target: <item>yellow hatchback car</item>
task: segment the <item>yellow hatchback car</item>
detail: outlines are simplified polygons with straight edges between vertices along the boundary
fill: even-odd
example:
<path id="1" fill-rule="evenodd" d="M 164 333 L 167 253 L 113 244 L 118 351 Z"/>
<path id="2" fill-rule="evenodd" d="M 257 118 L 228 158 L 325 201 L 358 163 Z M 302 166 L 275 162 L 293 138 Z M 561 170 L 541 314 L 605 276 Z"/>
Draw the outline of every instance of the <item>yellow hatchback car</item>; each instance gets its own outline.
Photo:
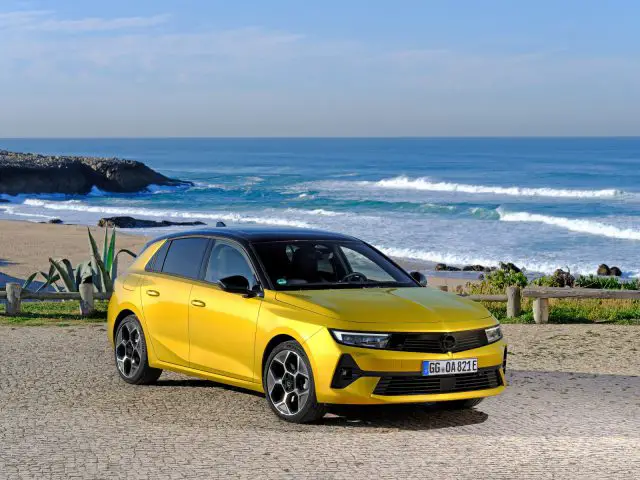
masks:
<path id="1" fill-rule="evenodd" d="M 282 228 L 236 228 L 222 227 L 168 235 L 149 242 L 129 270 L 116 279 L 108 313 L 108 336 L 114 348 L 116 368 L 123 381 L 134 384 L 152 384 L 165 369 L 265 393 L 269 406 L 280 417 L 291 422 L 308 422 L 320 419 L 331 404 L 362 405 L 441 402 L 449 408 L 467 408 L 477 405 L 484 397 L 500 394 L 505 387 L 506 347 L 499 323 L 478 303 L 428 287 L 421 273 L 408 273 L 369 244 L 350 236 L 314 230 Z"/>

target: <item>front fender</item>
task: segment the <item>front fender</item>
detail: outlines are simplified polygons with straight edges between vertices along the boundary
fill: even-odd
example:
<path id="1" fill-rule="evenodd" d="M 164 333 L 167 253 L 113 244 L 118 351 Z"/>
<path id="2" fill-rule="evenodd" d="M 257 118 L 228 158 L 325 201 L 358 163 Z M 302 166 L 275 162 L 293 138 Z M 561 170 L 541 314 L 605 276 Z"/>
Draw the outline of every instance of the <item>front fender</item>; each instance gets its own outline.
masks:
<path id="1" fill-rule="evenodd" d="M 294 339 L 302 346 L 311 361 L 311 353 L 306 345 L 306 341 L 319 331 L 325 328 L 322 317 L 312 312 L 304 311 L 286 306 L 277 302 L 272 303 L 266 297 L 259 314 L 257 325 L 254 352 L 254 381 L 262 382 L 262 364 L 266 348 L 273 339 L 280 335 L 285 335 Z"/>

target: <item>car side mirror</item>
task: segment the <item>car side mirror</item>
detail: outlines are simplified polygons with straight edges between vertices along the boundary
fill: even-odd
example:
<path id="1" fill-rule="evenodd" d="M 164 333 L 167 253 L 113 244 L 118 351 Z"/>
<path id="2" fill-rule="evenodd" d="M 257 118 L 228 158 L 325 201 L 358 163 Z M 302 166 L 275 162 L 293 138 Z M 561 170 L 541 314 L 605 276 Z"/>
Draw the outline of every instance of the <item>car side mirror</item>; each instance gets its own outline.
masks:
<path id="1" fill-rule="evenodd" d="M 249 282 L 247 278 L 241 275 L 233 275 L 219 280 L 218 284 L 224 292 L 244 294 L 250 294 L 250 286 Z"/>
<path id="2" fill-rule="evenodd" d="M 426 276 L 420 272 L 416 271 L 414 271 L 410 273 L 411 277 L 422 286 L 426 287 L 428 282 Z"/>

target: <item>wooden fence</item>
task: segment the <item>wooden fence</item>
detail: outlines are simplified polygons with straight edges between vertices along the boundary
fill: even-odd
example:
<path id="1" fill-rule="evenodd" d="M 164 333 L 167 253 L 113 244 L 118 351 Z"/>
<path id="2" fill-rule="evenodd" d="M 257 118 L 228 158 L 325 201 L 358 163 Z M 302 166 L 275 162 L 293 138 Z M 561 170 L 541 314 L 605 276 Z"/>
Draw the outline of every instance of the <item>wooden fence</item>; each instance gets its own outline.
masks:
<path id="1" fill-rule="evenodd" d="M 507 287 L 505 294 L 490 295 L 486 294 L 460 295 L 465 298 L 476 301 L 497 302 L 507 302 L 507 318 L 517 317 L 522 311 L 522 298 L 533 298 L 533 314 L 535 323 L 543 324 L 548 323 L 549 313 L 549 298 L 603 299 L 625 299 L 640 300 L 640 291 L 634 290 L 610 290 L 600 289 L 540 287 L 520 289 L 519 287 Z M 94 292 L 93 284 L 81 284 L 78 292 L 32 292 L 27 290 L 23 291 L 20 284 L 14 283 L 6 283 L 6 291 L 0 291 L 0 300 L 6 299 L 6 315 L 16 315 L 21 312 L 21 300 L 80 300 L 80 314 L 86 316 L 95 312 L 94 302 L 96 299 L 107 300 L 111 297 L 111 293 Z M 447 291 L 447 287 L 439 287 L 442 291 Z"/>
<path id="2" fill-rule="evenodd" d="M 79 288 L 79 292 L 33 292 L 26 290 L 22 290 L 21 284 L 15 283 L 6 283 L 6 291 L 0 291 L 0 300 L 6 299 L 6 315 L 18 315 L 21 311 L 21 300 L 80 300 L 80 314 L 84 316 L 89 316 L 95 312 L 95 300 L 108 300 L 112 293 L 94 292 L 94 284 L 81 284 Z"/>
<path id="3" fill-rule="evenodd" d="M 554 298 L 597 299 L 611 299 L 640 300 L 640 291 L 636 290 L 618 290 L 575 288 L 545 287 L 526 288 L 522 289 L 518 287 L 507 287 L 505 295 L 461 295 L 467 298 L 477 301 L 498 302 L 507 302 L 507 317 L 512 318 L 518 316 L 522 312 L 521 304 L 522 298 L 533 298 L 532 306 L 534 319 L 535 323 L 542 324 L 548 323 L 549 315 L 549 299 Z M 442 290 L 447 291 L 447 287 L 441 287 Z"/>

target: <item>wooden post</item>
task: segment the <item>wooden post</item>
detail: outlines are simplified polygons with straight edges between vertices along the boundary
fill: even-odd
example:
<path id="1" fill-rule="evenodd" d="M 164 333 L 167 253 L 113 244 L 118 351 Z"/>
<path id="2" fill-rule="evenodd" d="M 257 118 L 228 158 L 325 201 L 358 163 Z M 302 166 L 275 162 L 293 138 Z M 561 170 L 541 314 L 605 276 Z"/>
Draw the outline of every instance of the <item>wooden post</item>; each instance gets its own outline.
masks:
<path id="1" fill-rule="evenodd" d="M 507 302 L 507 307 L 506 312 L 507 318 L 513 318 L 519 316 L 521 312 L 521 291 L 519 287 L 515 286 L 510 286 L 506 288 Z"/>
<path id="2" fill-rule="evenodd" d="M 94 285 L 91 283 L 83 283 L 79 285 L 80 301 L 80 314 L 83 316 L 88 316 L 92 315 L 95 311 L 94 300 Z"/>
<path id="3" fill-rule="evenodd" d="M 16 283 L 7 283 L 6 286 L 7 299 L 6 308 L 6 315 L 18 315 L 21 311 L 21 294 L 22 288 L 20 284 Z"/>
<path id="4" fill-rule="evenodd" d="M 536 324 L 544 324 L 548 323 L 549 315 L 549 298 L 535 298 L 533 302 L 533 312 L 534 320 Z"/>
<path id="5" fill-rule="evenodd" d="M 443 286 L 438 286 L 438 289 L 444 292 L 448 292 L 448 286 L 446 285 L 441 285 Z"/>

